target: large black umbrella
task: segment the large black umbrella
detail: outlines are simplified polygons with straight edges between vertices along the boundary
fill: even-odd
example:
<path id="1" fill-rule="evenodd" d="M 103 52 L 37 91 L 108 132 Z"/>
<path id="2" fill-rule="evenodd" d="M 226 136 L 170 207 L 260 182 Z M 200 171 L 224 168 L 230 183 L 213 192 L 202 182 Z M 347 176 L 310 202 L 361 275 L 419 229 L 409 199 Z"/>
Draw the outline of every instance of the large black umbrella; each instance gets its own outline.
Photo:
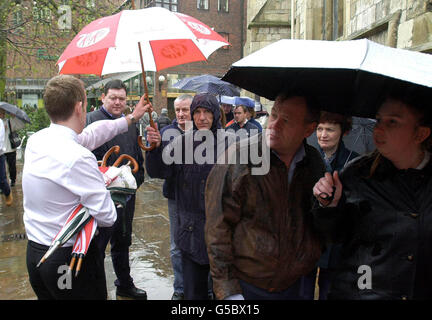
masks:
<path id="1" fill-rule="evenodd" d="M 207 92 L 216 95 L 235 96 L 239 96 L 240 92 L 239 88 L 229 82 L 223 81 L 219 78 L 215 76 L 208 74 L 203 75 L 185 78 L 174 84 L 173 88 L 192 91 L 197 92 Z"/>
<path id="2" fill-rule="evenodd" d="M 417 52 L 387 47 L 365 39 L 348 41 L 291 40 L 285 39 L 271 44 L 234 63 L 230 69 L 222 79 L 263 97 L 274 100 L 280 91 L 292 91 L 314 95 L 325 110 L 332 112 L 347 113 L 361 117 L 374 118 L 378 107 L 381 103 L 386 92 L 395 86 L 409 88 L 417 94 L 427 97 L 426 101 L 432 101 L 432 56 Z"/>
<path id="3" fill-rule="evenodd" d="M 14 105 L 10 104 L 9 103 L 0 101 L 0 108 L 4 110 L 8 113 L 14 115 L 19 119 L 25 122 L 29 123 L 31 122 L 30 119 L 26 113 L 21 109 Z"/>
<path id="4" fill-rule="evenodd" d="M 375 145 L 373 139 L 373 129 L 375 125 L 376 121 L 372 119 L 363 118 L 357 117 L 352 117 L 352 128 L 348 134 L 343 137 L 344 144 L 348 149 L 356 152 L 361 155 L 375 150 Z M 307 139 L 307 143 L 315 147 L 318 147 L 318 143 L 316 133 L 314 133 L 309 137 Z"/>

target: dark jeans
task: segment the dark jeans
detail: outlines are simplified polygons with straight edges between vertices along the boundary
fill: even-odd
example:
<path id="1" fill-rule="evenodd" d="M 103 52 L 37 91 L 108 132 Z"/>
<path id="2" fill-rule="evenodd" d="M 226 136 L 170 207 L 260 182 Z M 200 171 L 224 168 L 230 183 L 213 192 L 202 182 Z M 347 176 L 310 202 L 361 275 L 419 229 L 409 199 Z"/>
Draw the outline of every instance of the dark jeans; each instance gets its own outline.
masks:
<path id="1" fill-rule="evenodd" d="M 82 263 L 82 267 L 77 278 L 74 271 L 68 279 L 67 270 L 71 257 L 72 247 L 59 247 L 38 269 L 36 266 L 49 247 L 36 243 L 32 241 L 28 241 L 26 262 L 30 283 L 39 300 L 64 300 L 68 299 L 107 300 L 107 291 L 103 260 L 95 243 L 92 240 L 87 253 Z"/>
<path id="2" fill-rule="evenodd" d="M 182 264 L 183 274 L 184 296 L 185 300 L 209 300 L 209 273 L 210 269 L 209 264 L 201 265 L 195 262 L 189 258 L 186 254 L 182 252 Z"/>
<path id="3" fill-rule="evenodd" d="M 243 297 L 247 300 L 303 300 L 300 294 L 301 290 L 301 281 L 299 280 L 295 282 L 292 286 L 285 290 L 280 292 L 269 292 L 266 290 L 257 287 L 244 281 L 239 280 L 243 293 Z"/>
<path id="4" fill-rule="evenodd" d="M 5 155 L 3 154 L 1 155 L 0 156 L 0 189 L 6 197 L 7 196 L 11 193 L 9 192 L 11 192 L 9 184 L 7 179 L 5 163 Z"/>
<path id="5" fill-rule="evenodd" d="M 17 171 L 16 170 L 16 151 L 12 151 L 14 152 L 5 153 L 7 165 L 8 165 L 9 175 L 11 182 L 15 182 L 16 180 Z"/>
<path id="6" fill-rule="evenodd" d="M 172 199 L 168 199 L 168 207 L 170 226 L 170 256 L 173 269 L 174 279 L 173 287 L 175 292 L 179 293 L 183 293 L 183 279 L 182 264 L 181 251 L 175 243 L 174 238 L 177 228 L 177 219 L 176 204 L 176 200 Z"/>
<path id="7" fill-rule="evenodd" d="M 135 207 L 135 195 L 132 195 L 130 200 L 127 201 L 126 208 L 117 208 L 117 219 L 113 226 L 105 228 L 98 228 L 99 233 L 97 237 L 95 238 L 100 251 L 103 257 L 105 257 L 105 251 L 109 241 L 111 245 L 111 257 L 115 273 L 117 277 L 115 284 L 117 287 L 130 288 L 134 286 L 133 280 L 130 275 L 129 254 L 129 248 L 132 242 L 132 223 Z"/>

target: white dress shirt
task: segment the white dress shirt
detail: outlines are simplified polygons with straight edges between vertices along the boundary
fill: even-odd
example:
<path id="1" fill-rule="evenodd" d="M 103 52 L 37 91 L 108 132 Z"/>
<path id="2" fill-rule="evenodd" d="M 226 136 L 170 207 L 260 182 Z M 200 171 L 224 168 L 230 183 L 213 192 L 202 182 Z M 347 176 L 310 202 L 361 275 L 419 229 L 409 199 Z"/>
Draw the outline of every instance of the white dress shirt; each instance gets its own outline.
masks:
<path id="1" fill-rule="evenodd" d="M 23 194 L 24 222 L 28 239 L 43 245 L 49 246 L 56 235 L 65 223 L 68 217 L 79 204 L 87 207 L 99 226 L 106 227 L 113 225 L 117 217 L 115 206 L 109 192 L 106 188 L 95 157 L 91 151 L 117 135 L 128 130 L 127 121 L 124 117 L 116 120 L 103 120 L 95 122 L 85 128 L 80 135 L 68 127 L 54 124 L 47 128 L 37 132 L 29 138 L 26 148 L 22 182 Z M 72 246 L 76 237 L 72 237 L 64 246 Z"/>

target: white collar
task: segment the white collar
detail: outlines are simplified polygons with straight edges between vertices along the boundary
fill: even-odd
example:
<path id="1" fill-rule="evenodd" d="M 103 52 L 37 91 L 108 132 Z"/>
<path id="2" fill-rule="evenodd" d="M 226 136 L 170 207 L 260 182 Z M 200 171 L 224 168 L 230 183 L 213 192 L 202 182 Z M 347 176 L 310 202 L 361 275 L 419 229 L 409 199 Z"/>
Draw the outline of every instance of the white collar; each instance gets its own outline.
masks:
<path id="1" fill-rule="evenodd" d="M 425 155 L 423 160 L 422 161 L 416 168 L 416 169 L 420 170 L 424 168 L 428 163 L 430 160 L 430 152 L 426 151 L 425 150 Z"/>
<path id="2" fill-rule="evenodd" d="M 51 123 L 49 128 L 54 130 L 56 131 L 60 131 L 63 133 L 68 135 L 76 141 L 77 141 L 78 137 L 78 134 L 72 129 L 66 126 L 53 123 Z"/>

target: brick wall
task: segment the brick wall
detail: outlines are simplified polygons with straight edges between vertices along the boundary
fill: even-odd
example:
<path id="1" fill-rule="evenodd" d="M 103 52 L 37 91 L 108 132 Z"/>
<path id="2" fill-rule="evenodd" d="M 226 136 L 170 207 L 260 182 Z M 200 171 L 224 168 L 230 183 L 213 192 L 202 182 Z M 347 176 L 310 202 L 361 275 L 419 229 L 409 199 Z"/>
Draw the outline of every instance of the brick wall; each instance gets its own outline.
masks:
<path id="1" fill-rule="evenodd" d="M 229 34 L 229 42 L 233 45 L 226 50 L 219 49 L 209 57 L 208 62 L 198 62 L 163 70 L 167 73 L 192 74 L 202 74 L 207 73 L 221 76 L 227 71 L 232 63 L 242 58 L 242 52 L 245 39 L 246 22 L 244 17 L 246 10 L 245 1 L 241 0 L 229 0 L 229 12 L 219 12 L 217 6 L 218 0 L 209 0 L 209 10 L 201 10 L 197 9 L 197 0 L 180 0 L 178 8 L 179 12 L 192 16 L 203 22 L 216 31 Z"/>

